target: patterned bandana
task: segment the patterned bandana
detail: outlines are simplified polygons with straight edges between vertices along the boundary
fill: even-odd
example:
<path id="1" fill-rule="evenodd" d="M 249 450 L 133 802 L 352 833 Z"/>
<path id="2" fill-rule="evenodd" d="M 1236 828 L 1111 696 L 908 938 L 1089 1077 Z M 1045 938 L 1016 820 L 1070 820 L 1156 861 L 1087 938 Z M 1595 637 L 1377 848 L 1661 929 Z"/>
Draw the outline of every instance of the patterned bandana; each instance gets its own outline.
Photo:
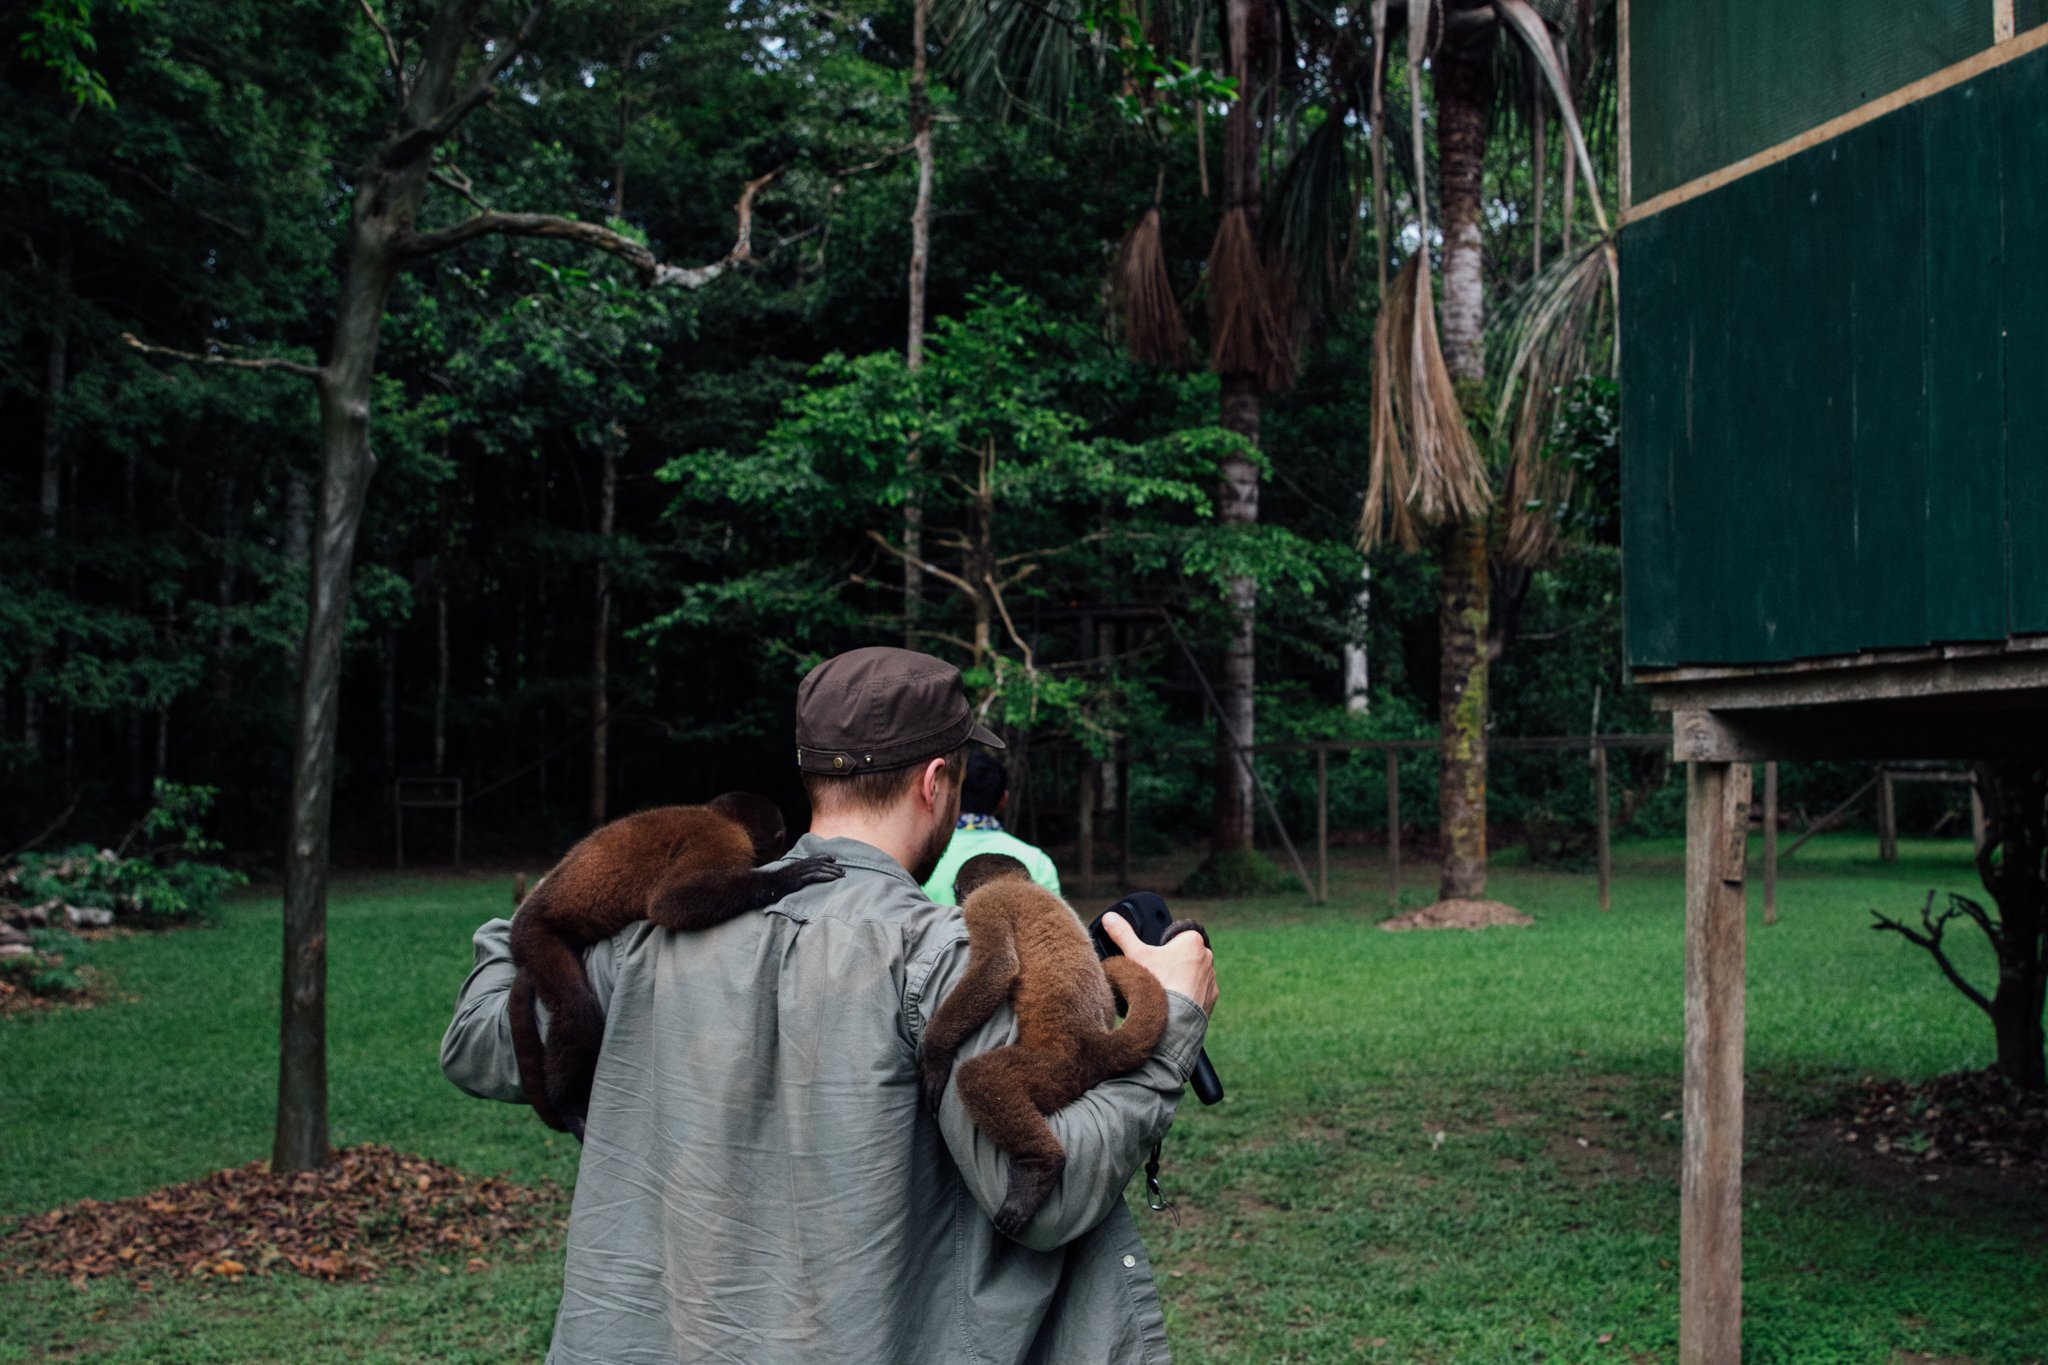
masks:
<path id="1" fill-rule="evenodd" d="M 994 832 L 1001 832 L 1003 827 L 995 815 L 963 813 L 956 819 L 956 830 L 980 830 Z"/>

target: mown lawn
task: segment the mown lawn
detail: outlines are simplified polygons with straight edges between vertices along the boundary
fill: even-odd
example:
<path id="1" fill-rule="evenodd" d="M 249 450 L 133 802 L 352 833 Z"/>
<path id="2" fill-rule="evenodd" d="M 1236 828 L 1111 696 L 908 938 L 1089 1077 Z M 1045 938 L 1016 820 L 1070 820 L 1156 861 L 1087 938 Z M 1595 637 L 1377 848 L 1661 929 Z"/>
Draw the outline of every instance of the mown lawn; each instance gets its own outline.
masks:
<path id="1" fill-rule="evenodd" d="M 1393 935 L 1371 927 L 1387 910 L 1376 867 L 1339 865 L 1328 909 L 1285 897 L 1198 908 L 1216 932 L 1225 995 L 1209 1045 L 1231 1097 L 1212 1112 L 1189 1102 L 1168 1146 L 1165 1179 L 1180 1221 L 1144 1213 L 1180 1361 L 1668 1361 L 1675 1353 L 1682 850 L 1668 841 L 1622 848 L 1612 915 L 1596 911 L 1592 878 L 1499 866 L 1492 892 L 1536 916 L 1532 929 Z M 1752 917 L 1749 1023 L 1752 1100 L 1746 1198 L 1749 1362 L 1895 1362 L 1932 1356 L 1982 1365 L 2026 1365 L 2048 1357 L 2048 1224 L 2041 1185 L 1953 1172 L 1932 1183 L 1832 1142 L 1816 1119 L 1857 1074 L 1928 1075 L 1989 1062 L 1988 1029 L 1915 948 L 1868 930 L 1868 908 L 1910 909 L 1931 885 L 1968 889 L 1975 883 L 1963 845 L 1906 842 L 1897 868 L 1876 865 L 1872 839 L 1847 836 L 1810 845 L 1787 867 L 1776 927 Z M 98 945 L 95 956 L 127 998 L 81 1013 L 0 1022 L 0 1217 L 143 1191 L 267 1153 L 274 1096 L 277 924 L 275 901 L 255 894 L 231 905 L 213 929 Z M 559 1277 L 559 1251 L 498 1257 L 480 1274 L 453 1262 L 366 1285 L 327 1286 L 289 1279 L 207 1287 L 0 1282 L 0 1361 L 500 1361 L 537 1359 L 544 1350 Z M 465 1099 L 438 1076 L 435 1046 L 468 961 L 467 931 L 508 906 L 508 879 L 353 879 L 337 889 L 331 912 L 333 1118 L 338 1143 L 374 1141 L 524 1181 L 573 1179 L 573 1145 L 514 1108 Z M 1990 959 L 1972 943 L 1963 956 L 1980 975 Z"/>

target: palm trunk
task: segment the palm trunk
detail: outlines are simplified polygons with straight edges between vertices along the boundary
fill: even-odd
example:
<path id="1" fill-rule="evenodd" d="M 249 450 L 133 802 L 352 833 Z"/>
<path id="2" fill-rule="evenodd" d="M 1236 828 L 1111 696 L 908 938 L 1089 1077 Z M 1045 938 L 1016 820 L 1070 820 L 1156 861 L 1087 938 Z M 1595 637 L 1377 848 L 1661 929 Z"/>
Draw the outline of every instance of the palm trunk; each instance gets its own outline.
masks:
<path id="1" fill-rule="evenodd" d="M 1483 897 L 1486 883 L 1486 755 L 1489 581 L 1486 524 L 1479 520 L 1446 526 L 1440 538 L 1440 748 L 1439 770 L 1442 865 L 1439 895 L 1442 899 Z M 1444 52 L 1435 63 L 1443 251 L 1442 343 L 1445 360 L 1469 419 L 1482 402 L 1484 300 L 1480 224 L 1483 169 L 1492 78 L 1489 52 Z"/>

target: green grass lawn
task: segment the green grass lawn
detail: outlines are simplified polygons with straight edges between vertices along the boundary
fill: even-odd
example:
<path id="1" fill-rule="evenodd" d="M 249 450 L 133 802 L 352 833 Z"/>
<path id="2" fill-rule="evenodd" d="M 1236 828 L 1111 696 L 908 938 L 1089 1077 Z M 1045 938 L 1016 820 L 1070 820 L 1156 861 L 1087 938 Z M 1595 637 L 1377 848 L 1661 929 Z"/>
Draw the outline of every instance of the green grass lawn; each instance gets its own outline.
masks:
<path id="1" fill-rule="evenodd" d="M 1612 914 L 1597 912 L 1592 878 L 1499 865 L 1490 890 L 1536 917 L 1533 929 L 1387 935 L 1371 927 L 1388 909 L 1376 866 L 1339 863 L 1329 908 L 1280 897 L 1198 908 L 1216 934 L 1224 994 L 1209 1045 L 1231 1097 L 1214 1111 L 1188 1101 L 1167 1147 L 1165 1181 L 1180 1221 L 1142 1211 L 1180 1361 L 1663 1361 L 1676 1359 L 1678 1085 L 1681 1051 L 1681 847 L 1668 841 L 1620 849 Z M 1930 886 L 1975 886 L 1964 845 L 1906 842 L 1897 867 L 1879 867 L 1868 836 L 1811 843 L 1786 867 L 1776 927 L 1752 914 L 1748 1016 L 1752 1099 L 1746 1191 L 1748 1362 L 1894 1364 L 1923 1354 L 1981 1365 L 2026 1365 L 2048 1357 L 2048 1224 L 2040 1185 L 1956 1172 L 1933 1183 L 1840 1149 L 1813 1120 L 1857 1074 L 1922 1076 L 1989 1063 L 1989 1028 L 1910 944 L 1868 930 L 1868 909 L 1911 910 Z M 275 899 L 250 894 L 207 930 L 97 944 L 94 956 L 126 998 L 86 1011 L 0 1022 L 0 1216 L 33 1213 L 79 1197 L 118 1198 L 267 1154 L 274 1096 L 278 929 Z M 281 1280 L 136 1291 L 120 1283 L 0 1282 L 0 1361 L 496 1361 L 537 1359 L 544 1351 L 558 1285 L 559 1248 L 464 1271 L 459 1261 L 356 1286 Z M 509 879 L 359 878 L 338 886 L 330 911 L 332 1112 L 337 1143 L 379 1141 L 482 1172 L 569 1183 L 574 1146 L 520 1109 L 466 1099 L 439 1077 L 435 1047 L 468 962 L 468 930 L 508 906 Z M 1981 977 L 1990 955 L 1972 942 L 1962 957 Z"/>

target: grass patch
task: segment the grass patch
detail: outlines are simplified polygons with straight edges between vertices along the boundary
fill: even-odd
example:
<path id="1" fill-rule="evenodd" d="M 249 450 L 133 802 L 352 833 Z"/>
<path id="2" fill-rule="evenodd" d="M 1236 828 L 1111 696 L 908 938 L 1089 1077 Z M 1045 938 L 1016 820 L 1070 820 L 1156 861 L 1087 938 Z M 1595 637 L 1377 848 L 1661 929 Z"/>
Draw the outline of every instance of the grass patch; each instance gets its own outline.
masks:
<path id="1" fill-rule="evenodd" d="M 1333 866 L 1331 906 L 1307 907 L 1298 892 L 1189 906 L 1215 931 L 1224 995 L 1209 1048 L 1231 1095 L 1214 1111 L 1188 1101 L 1167 1147 L 1164 1177 L 1181 1222 L 1140 1211 L 1181 1362 L 1675 1360 L 1678 1100 L 1681 1049 L 1682 847 L 1666 840 L 1619 849 L 1614 913 L 1599 913 L 1590 876 L 1504 868 L 1488 891 L 1536 918 L 1528 930 L 1393 935 L 1371 929 L 1390 910 L 1374 863 Z M 1968 888 L 1974 879 L 1963 845 L 1906 842 L 1896 868 L 1877 865 L 1871 839 L 1842 836 L 1810 843 L 1785 869 L 1776 927 L 1751 914 L 1747 1355 L 1755 1362 L 1888 1362 L 1895 1351 L 2022 1365 L 2048 1356 L 2041 1188 L 1962 1174 L 1930 1185 L 1813 1137 L 1844 1084 L 1862 1073 L 1919 1078 L 1990 1062 L 1990 1029 L 1911 946 L 1867 929 L 1869 907 L 1911 908 L 1930 886 Z M 226 905 L 215 928 L 96 945 L 96 957 L 131 998 L 87 1012 L 0 1021 L 0 1215 L 35 1213 L 78 1197 L 119 1198 L 265 1154 L 274 1105 L 278 922 L 274 899 L 248 894 Z M 544 1351 L 559 1286 L 559 1242 L 472 1274 L 458 1260 L 364 1285 L 280 1280 L 232 1285 L 0 1283 L 0 1361 L 531 1361 Z M 338 886 L 331 909 L 333 1115 L 337 1143 L 381 1142 L 481 1173 L 573 1181 L 575 1145 L 518 1109 L 466 1099 L 439 1078 L 435 1047 L 468 964 L 468 932 L 508 904 L 506 879 L 365 878 Z M 1186 859 L 1141 866 L 1142 881 L 1170 886 Z M 1972 943 L 1964 969 L 1983 975 L 1991 957 Z"/>

